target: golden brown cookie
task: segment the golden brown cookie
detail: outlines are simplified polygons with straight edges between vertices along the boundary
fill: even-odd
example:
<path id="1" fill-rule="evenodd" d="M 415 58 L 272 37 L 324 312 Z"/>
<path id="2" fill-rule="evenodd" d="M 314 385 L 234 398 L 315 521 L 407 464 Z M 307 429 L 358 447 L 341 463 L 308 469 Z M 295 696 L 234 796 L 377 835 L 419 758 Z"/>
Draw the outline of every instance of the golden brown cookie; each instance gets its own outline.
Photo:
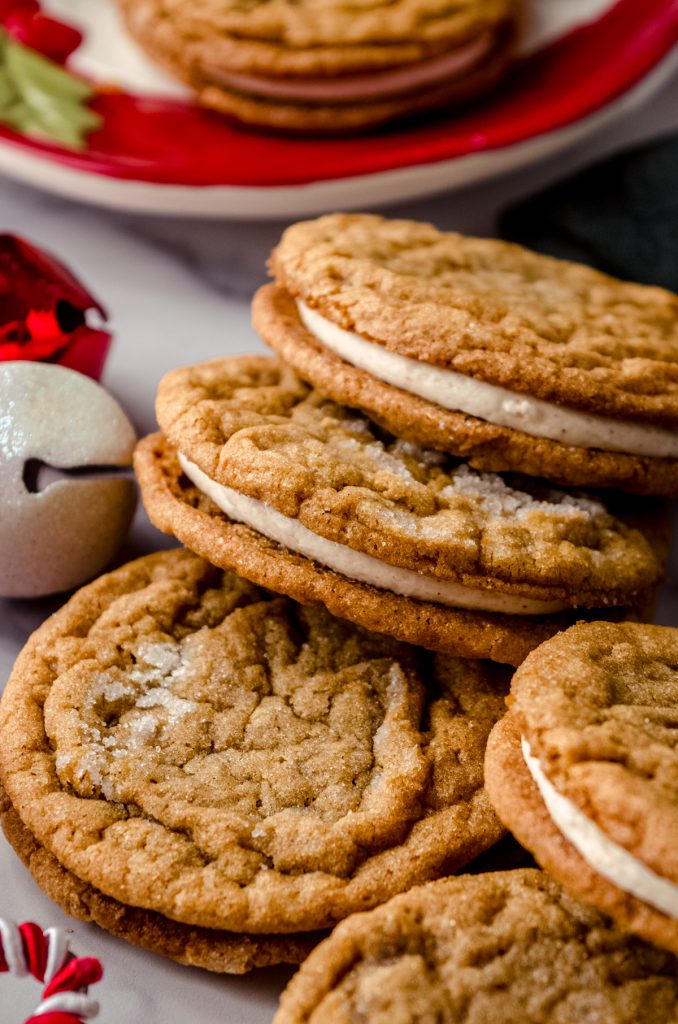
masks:
<path id="1" fill-rule="evenodd" d="M 616 919 L 621 926 L 678 954 L 678 740 L 678 630 L 639 624 L 583 623 L 551 640 L 529 656 L 513 678 L 510 713 L 492 735 L 486 757 L 487 788 L 500 817 L 543 866 L 572 893 Z"/>
<path id="2" fill-rule="evenodd" d="M 606 1024 L 674 1024 L 678 1019 L 678 963 L 674 956 L 628 936 L 602 916 L 575 901 L 544 873 L 530 869 L 442 880 L 411 890 L 373 911 L 348 918 L 311 953 L 282 996 L 273 1024 L 416 1024 L 581 1024 L 585 1021 Z"/>
<path id="3" fill-rule="evenodd" d="M 252 309 L 254 326 L 261 338 L 305 380 L 333 400 L 366 413 L 386 429 L 404 439 L 467 459 L 472 467 L 485 471 L 501 472 L 518 468 L 525 474 L 549 479 L 563 486 L 617 488 L 631 493 L 671 496 L 678 490 L 678 459 L 644 457 L 567 445 L 545 438 L 533 437 L 522 431 L 496 425 L 476 417 L 452 411 L 386 382 L 345 360 L 318 341 L 304 325 L 292 296 L 282 286 L 264 285 L 255 295 Z"/>
<path id="4" fill-rule="evenodd" d="M 626 606 L 662 578 L 662 567 L 646 534 L 622 521 L 602 501 L 584 494 L 568 494 L 527 478 L 509 479 L 472 470 L 468 465 L 380 432 L 369 419 L 328 400 L 304 384 L 286 365 L 257 355 L 220 359 L 170 372 L 160 382 L 156 407 L 160 426 L 177 451 L 184 473 L 227 514 L 343 575 L 411 597 L 478 611 L 520 615 L 549 615 L 573 607 Z"/>
<path id="5" fill-rule="evenodd" d="M 197 90 L 200 103 L 240 122 L 284 133 L 333 135 L 363 132 L 388 123 L 433 111 L 453 108 L 480 98 L 492 90 L 503 79 L 509 61 L 512 37 L 503 33 L 489 56 L 464 75 L 413 93 L 402 93 L 392 98 L 382 98 L 369 103 L 365 101 L 340 104 L 322 103 L 295 103 L 290 100 L 273 102 L 262 96 L 212 83 L 192 83 Z"/>
<path id="6" fill-rule="evenodd" d="M 214 568 L 186 550 L 175 550 L 141 558 L 82 589 L 32 637 L 16 664 L 0 704 L 0 775 L 11 802 L 28 830 L 70 873 L 118 902 L 157 913 L 187 925 L 266 935 L 323 929 L 357 909 L 370 907 L 417 883 L 455 871 L 498 840 L 503 832 L 483 790 L 482 768 L 486 738 L 501 713 L 508 682 L 505 668 L 423 653 L 332 618 L 324 609 L 305 609 Z"/>
<path id="7" fill-rule="evenodd" d="M 615 487 L 641 493 L 678 494 L 678 298 L 661 289 L 625 283 L 583 266 L 546 257 L 505 242 L 441 233 L 429 225 L 357 214 L 328 216 L 288 228 L 270 261 L 277 283 L 259 292 L 254 305 L 254 323 L 261 336 L 305 378 L 331 398 L 369 413 L 396 435 L 468 458 L 481 469 L 525 472 L 575 486 Z"/>
<path id="8" fill-rule="evenodd" d="M 195 89 L 199 101 L 247 123 L 289 131 L 334 133 L 366 128 L 421 111 L 458 103 L 480 96 L 498 81 L 510 62 L 517 32 L 520 0 L 443 0 L 354 3 L 337 0 L 322 5 L 279 0 L 244 6 L 231 0 L 203 0 L 197 4 L 179 0 L 119 0 L 128 28 L 148 53 Z"/>
<path id="9" fill-rule="evenodd" d="M 127 906 L 105 895 L 64 868 L 55 857 L 41 845 L 23 823 L 6 795 L 0 796 L 0 820 L 5 836 L 42 890 L 70 916 L 82 921 L 94 923 L 116 937 L 185 965 L 197 967 L 217 973 L 242 974 L 254 969 L 282 963 L 299 964 L 323 937 L 323 933 L 301 933 L 297 935 L 271 936 L 238 934 L 180 924 L 153 912 Z"/>
<path id="10" fill-rule="evenodd" d="M 154 524 L 212 563 L 305 604 L 323 604 L 334 614 L 367 628 L 423 647 L 468 658 L 485 658 L 517 666 L 531 650 L 558 631 L 587 616 L 646 620 L 653 613 L 654 595 L 629 608 L 569 612 L 543 617 L 470 612 L 423 600 L 418 600 L 352 580 L 274 542 L 246 525 L 231 520 L 183 474 L 174 449 L 160 433 L 141 440 L 135 452 L 135 468 L 147 512 Z M 650 518 L 658 558 L 666 559 L 666 523 L 655 511 Z"/>

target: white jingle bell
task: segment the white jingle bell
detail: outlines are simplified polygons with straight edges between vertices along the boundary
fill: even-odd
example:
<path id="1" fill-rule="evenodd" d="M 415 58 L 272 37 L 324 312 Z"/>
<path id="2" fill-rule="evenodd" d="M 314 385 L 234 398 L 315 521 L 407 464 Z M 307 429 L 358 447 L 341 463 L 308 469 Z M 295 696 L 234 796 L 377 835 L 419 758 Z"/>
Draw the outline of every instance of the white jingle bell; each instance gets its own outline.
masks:
<path id="1" fill-rule="evenodd" d="M 121 468 L 130 467 L 136 435 L 119 404 L 99 385 L 84 375 L 57 365 L 33 362 L 0 362 L 0 597 L 36 597 L 71 589 L 98 574 L 110 562 L 129 528 L 136 502 L 136 488 L 130 474 L 121 473 Z"/>

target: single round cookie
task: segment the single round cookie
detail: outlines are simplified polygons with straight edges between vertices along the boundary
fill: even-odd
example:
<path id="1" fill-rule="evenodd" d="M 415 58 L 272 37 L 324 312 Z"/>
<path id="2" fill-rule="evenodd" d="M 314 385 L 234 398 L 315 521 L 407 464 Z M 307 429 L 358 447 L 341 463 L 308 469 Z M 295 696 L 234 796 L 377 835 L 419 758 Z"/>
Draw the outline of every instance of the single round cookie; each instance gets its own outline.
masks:
<path id="1" fill-rule="evenodd" d="M 317 930 L 420 882 L 454 871 L 497 841 L 504 833 L 483 790 L 482 766 L 487 735 L 503 711 L 508 679 L 505 668 L 428 655 L 333 618 L 323 609 L 306 609 L 214 568 L 186 550 L 175 550 L 142 558 L 85 587 L 32 637 L 16 664 L 0 706 L 0 776 L 10 799 L 30 833 L 71 872 L 113 899 L 198 927 L 267 934 Z"/>
<path id="2" fill-rule="evenodd" d="M 160 427 L 177 451 L 184 473 L 227 514 L 292 549 L 351 578 L 418 599 L 476 611 L 517 615 L 550 615 L 573 607 L 626 606 L 661 580 L 663 568 L 647 536 L 614 515 L 601 501 L 586 495 L 568 494 L 524 478 L 513 481 L 471 470 L 468 465 L 382 433 L 367 418 L 334 403 L 308 387 L 285 365 L 265 357 L 245 356 L 220 359 L 167 373 L 160 383 L 156 406 Z"/>
<path id="3" fill-rule="evenodd" d="M 616 919 L 620 926 L 678 954 L 678 699 L 678 630 L 641 624 L 599 623 L 580 624 L 552 639 L 529 656 L 513 678 L 510 713 L 492 735 L 486 757 L 487 788 L 500 817 L 541 864 L 572 893 Z"/>
<path id="4" fill-rule="evenodd" d="M 574 486 L 614 487 L 646 494 L 678 494 L 678 298 L 661 289 L 621 282 L 584 266 L 547 257 L 508 243 L 439 232 L 429 225 L 358 214 L 332 215 L 294 225 L 285 232 L 270 261 L 277 284 L 260 291 L 254 302 L 254 323 L 261 336 L 303 376 L 331 398 L 369 413 L 396 435 L 467 458 L 481 469 L 524 472 Z"/>
<path id="5" fill-rule="evenodd" d="M 181 468 L 176 451 L 160 433 L 142 439 L 135 451 L 135 469 L 147 511 L 154 524 L 215 565 L 288 596 L 303 604 L 323 604 L 329 611 L 360 626 L 435 651 L 473 659 L 483 658 L 518 666 L 528 653 L 549 637 L 587 616 L 645 620 L 653 614 L 654 594 L 627 608 L 586 611 L 582 609 L 541 617 L 473 612 L 430 601 L 420 600 L 353 580 L 281 545 L 248 526 L 228 518 L 214 502 L 191 482 Z M 667 523 L 656 512 L 644 519 L 657 549 L 657 556 L 664 561 L 666 554 Z"/>
<path id="6" fill-rule="evenodd" d="M 437 1020 L 449 1024 L 569 1024 L 586 1021 L 607 1024 L 674 1024 L 678 1019 L 678 963 L 672 955 L 625 935 L 603 916 L 577 903 L 544 873 L 529 869 L 442 880 L 414 889 L 369 913 L 351 916 L 311 953 L 284 993 L 273 1024 L 345 1024 L 357 1020 L 369 1024 L 426 1024 Z"/>
<path id="7" fill-rule="evenodd" d="M 189 4 L 184 0 L 119 0 L 128 28 L 148 53 L 194 89 L 200 102 L 248 123 L 289 131 L 333 133 L 371 127 L 407 115 L 476 98 L 493 86 L 506 71 L 515 45 L 520 4 L 517 0 L 463 0 L 453 5 L 437 0 L 400 0 L 363 4 L 296 2 L 281 0 L 246 7 L 231 0 L 210 0 Z"/>
<path id="8" fill-rule="evenodd" d="M 0 794 L 0 822 L 5 836 L 42 891 L 69 915 L 81 921 L 94 923 L 109 933 L 130 943 L 188 966 L 197 967 L 217 973 L 243 974 L 253 969 L 284 963 L 299 964 L 323 937 L 323 933 L 301 933 L 297 935 L 273 936 L 238 934 L 180 924 L 153 912 L 127 906 L 105 895 L 64 868 L 54 856 L 40 844 L 23 823 L 5 794 Z"/>

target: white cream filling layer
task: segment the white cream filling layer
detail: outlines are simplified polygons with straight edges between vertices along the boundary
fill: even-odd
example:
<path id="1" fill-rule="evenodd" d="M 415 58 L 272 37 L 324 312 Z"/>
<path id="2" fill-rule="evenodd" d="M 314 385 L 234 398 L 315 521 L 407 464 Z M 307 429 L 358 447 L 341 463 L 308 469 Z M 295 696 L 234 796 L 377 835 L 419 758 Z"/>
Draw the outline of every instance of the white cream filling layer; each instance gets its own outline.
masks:
<path id="1" fill-rule="evenodd" d="M 183 471 L 195 485 L 205 494 L 230 518 L 249 526 L 270 539 L 349 578 L 405 596 L 458 608 L 521 615 L 535 615 L 548 614 L 564 610 L 567 606 L 559 602 L 547 602 L 487 591 L 476 590 L 453 582 L 437 580 L 407 569 L 392 566 L 374 557 L 315 534 L 296 520 L 286 516 L 262 502 L 244 495 L 211 479 L 195 464 L 179 453 L 178 458 Z"/>
<path id="2" fill-rule="evenodd" d="M 558 792 L 543 771 L 538 758 L 533 756 L 528 741 L 523 736 L 521 743 L 524 760 L 551 817 L 557 828 L 596 872 L 622 890 L 674 919 L 678 919 L 678 885 L 660 876 L 635 858 L 625 849 L 614 842 L 570 800 Z"/>
<path id="3" fill-rule="evenodd" d="M 627 421 L 621 421 L 556 405 L 417 360 L 397 354 L 352 332 L 344 330 L 309 307 L 301 300 L 296 301 L 303 324 L 317 340 L 353 365 L 365 370 L 382 381 L 430 401 L 448 410 L 468 414 L 496 425 L 517 430 L 529 435 L 548 439 L 572 446 L 651 457 L 678 457 L 678 431 Z"/>
<path id="4" fill-rule="evenodd" d="M 305 102 L 343 102 L 382 98 L 416 90 L 455 78 L 478 63 L 491 49 L 492 35 L 487 31 L 468 44 L 453 51 L 434 58 L 388 70 L 342 76 L 288 79 L 224 71 L 206 64 L 203 69 L 216 81 L 233 89 L 279 100 L 287 99 Z"/>

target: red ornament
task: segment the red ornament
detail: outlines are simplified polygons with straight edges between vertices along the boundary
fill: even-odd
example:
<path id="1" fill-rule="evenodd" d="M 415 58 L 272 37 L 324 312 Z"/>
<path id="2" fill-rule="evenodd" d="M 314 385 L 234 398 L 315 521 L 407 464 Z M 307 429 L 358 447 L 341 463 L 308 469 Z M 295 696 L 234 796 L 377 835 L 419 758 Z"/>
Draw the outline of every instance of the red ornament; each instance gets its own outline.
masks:
<path id="1" fill-rule="evenodd" d="M 0 233 L 0 361 L 23 360 L 56 362 L 99 380 L 111 340 L 111 333 L 87 323 L 87 314 L 93 310 L 105 321 L 107 312 L 60 261 L 17 236 Z"/>
<path id="2" fill-rule="evenodd" d="M 51 928 L 44 931 L 34 922 L 25 922 L 17 926 L 14 922 L 0 918 L 0 974 L 8 972 L 18 977 L 24 977 L 29 974 L 44 985 L 40 1004 L 24 1024 L 83 1024 L 98 1014 L 99 1004 L 88 995 L 88 987 L 102 979 L 103 969 L 98 959 L 87 957 L 77 957 L 70 951 L 66 933 L 62 929 Z"/>
<path id="3" fill-rule="evenodd" d="M 59 1011 L 29 1017 L 24 1024 L 82 1024 L 82 1019 L 72 1014 Z"/>
<path id="4" fill-rule="evenodd" d="M 58 992 L 75 991 L 89 986 L 101 980 L 103 974 L 103 970 L 98 959 L 81 957 L 69 961 L 52 979 L 46 986 L 42 997 L 46 998 Z"/>
<path id="5" fill-rule="evenodd" d="M 83 37 L 79 31 L 41 13 L 40 4 L 35 0 L 0 0 L 0 24 L 12 38 L 27 47 L 37 51 L 55 62 L 63 64 L 74 50 L 80 45 Z"/>
<path id="6" fill-rule="evenodd" d="M 29 971 L 38 981 L 43 982 L 47 963 L 47 946 L 42 929 L 33 922 L 25 922 L 18 926 L 26 958 L 26 964 Z"/>

